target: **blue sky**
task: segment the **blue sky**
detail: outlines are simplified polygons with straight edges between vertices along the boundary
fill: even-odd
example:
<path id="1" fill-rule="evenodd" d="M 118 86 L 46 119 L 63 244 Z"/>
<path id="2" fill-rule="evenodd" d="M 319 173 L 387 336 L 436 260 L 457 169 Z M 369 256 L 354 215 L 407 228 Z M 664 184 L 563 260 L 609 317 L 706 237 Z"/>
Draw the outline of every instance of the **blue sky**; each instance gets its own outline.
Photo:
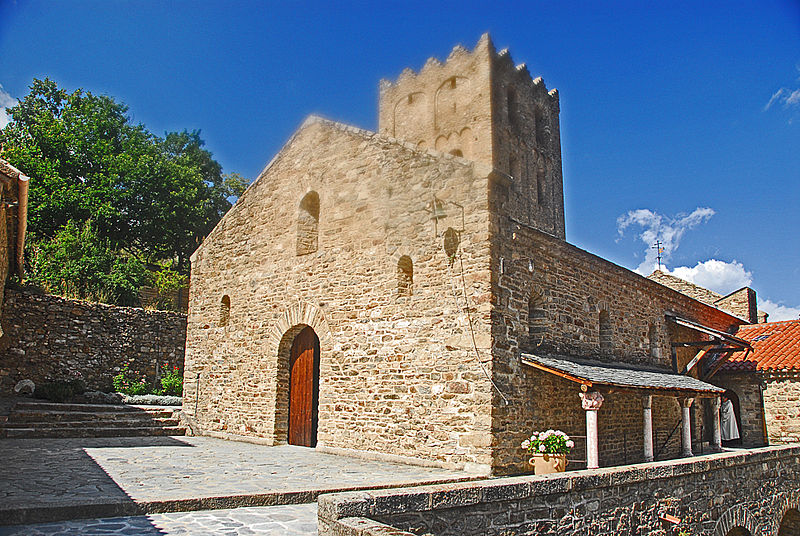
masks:
<path id="1" fill-rule="evenodd" d="M 723 294 L 747 284 L 758 290 L 759 304 L 775 319 L 800 315 L 800 1 L 582 2 L 388 2 L 66 1 L 0 0 L 0 108 L 25 95 L 33 78 L 48 76 L 70 91 L 79 87 L 110 95 L 128 104 L 132 118 L 160 135 L 169 130 L 198 129 L 225 170 L 254 178 L 308 114 L 315 113 L 372 130 L 377 126 L 377 89 L 380 78 L 395 78 L 405 66 L 418 70 L 430 55 L 444 59 L 455 44 L 472 47 L 483 32 L 490 31 L 497 49 L 508 47 L 514 60 L 559 90 L 568 241 L 628 268 L 649 272 L 653 259 L 645 257 L 653 237 L 668 241 L 667 268 Z"/>

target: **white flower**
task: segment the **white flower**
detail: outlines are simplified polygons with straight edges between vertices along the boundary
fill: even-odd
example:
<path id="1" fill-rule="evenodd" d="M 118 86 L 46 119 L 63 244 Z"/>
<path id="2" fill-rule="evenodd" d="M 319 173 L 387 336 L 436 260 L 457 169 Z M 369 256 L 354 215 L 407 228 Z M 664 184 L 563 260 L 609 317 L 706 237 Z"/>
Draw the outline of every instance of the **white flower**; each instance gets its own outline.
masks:
<path id="1" fill-rule="evenodd" d="M 547 435 L 546 432 L 541 432 L 540 434 L 539 432 L 538 439 L 541 441 L 545 439 L 546 439 Z"/>
<path id="2" fill-rule="evenodd" d="M 524 440 L 521 445 L 521 448 L 528 450 L 530 446 L 530 441 L 528 440 Z"/>
<path id="3" fill-rule="evenodd" d="M 574 442 L 571 440 L 567 440 L 566 442 L 566 446 L 569 448 L 573 448 L 574 446 Z"/>
<path id="4" fill-rule="evenodd" d="M 541 445 L 540 444 L 539 449 L 540 452 L 544 452 L 546 448 L 545 445 Z"/>

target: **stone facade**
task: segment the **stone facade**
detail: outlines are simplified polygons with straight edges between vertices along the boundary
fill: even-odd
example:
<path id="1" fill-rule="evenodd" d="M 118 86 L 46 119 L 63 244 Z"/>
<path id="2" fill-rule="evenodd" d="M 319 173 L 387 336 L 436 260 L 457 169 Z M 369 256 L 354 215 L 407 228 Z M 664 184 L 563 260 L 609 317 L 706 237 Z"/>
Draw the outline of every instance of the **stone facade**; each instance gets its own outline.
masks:
<path id="1" fill-rule="evenodd" d="M 19 380 L 30 379 L 37 384 L 55 380 L 72 379 L 71 373 L 80 372 L 89 389 L 110 390 L 114 376 L 125 362 L 129 362 L 131 370 L 139 370 L 155 384 L 158 367 L 165 363 L 183 368 L 186 322 L 186 317 L 178 313 L 145 310 L 137 308 L 119 307 L 24 292 L 7 289 L 3 308 L 2 323 L 5 334 L 0 341 L 0 394 L 13 395 L 13 387 Z"/>
<path id="2" fill-rule="evenodd" d="M 192 258 L 185 392 L 187 412 L 205 434 L 275 443 L 287 442 L 290 347 L 303 327 L 311 326 L 320 340 L 317 448 L 366 451 L 426 463 L 500 473 L 525 470 L 520 441 L 535 429 L 558 428 L 579 436 L 585 424 L 578 385 L 521 364 L 520 351 L 583 357 L 669 371 L 673 364 L 671 342 L 703 339 L 698 333 L 667 320 L 668 313 L 726 331 L 742 320 L 565 243 L 557 92 L 512 63 L 507 52 L 497 52 L 486 35 L 472 52 L 457 47 L 444 64 L 432 59 L 418 74 L 406 70 L 395 83 L 381 83 L 380 133 L 373 133 L 315 118 L 307 120 L 217 226 Z M 603 465 L 638 461 L 642 455 L 642 391 L 609 389 L 599 416 Z M 656 446 L 662 458 L 677 455 L 679 436 L 673 433 L 682 413 L 675 393 L 662 392 L 653 401 Z M 678 349 L 675 366 L 684 366 L 694 355 L 690 349 Z"/>
<path id="3" fill-rule="evenodd" d="M 800 442 L 800 371 L 769 371 L 759 375 L 764 387 L 763 397 L 769 444 L 777 444 L 796 443 Z"/>
<path id="4" fill-rule="evenodd" d="M 503 478 L 480 482 L 324 495 L 319 498 L 319 535 L 324 536 L 405 536 L 420 535 L 451 536 L 490 535 L 629 536 L 683 534 L 702 536 L 786 536 L 797 534 L 800 503 L 800 446 L 716 454 L 693 459 L 676 460 L 600 470 L 591 470 L 555 475 Z"/>

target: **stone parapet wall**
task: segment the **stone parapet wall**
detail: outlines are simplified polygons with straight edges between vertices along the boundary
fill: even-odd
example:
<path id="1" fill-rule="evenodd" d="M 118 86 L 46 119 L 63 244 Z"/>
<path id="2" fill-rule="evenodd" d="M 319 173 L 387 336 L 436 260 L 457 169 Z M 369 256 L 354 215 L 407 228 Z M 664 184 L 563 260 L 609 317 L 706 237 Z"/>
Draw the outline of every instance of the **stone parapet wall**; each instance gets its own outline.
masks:
<path id="1" fill-rule="evenodd" d="M 588 470 L 541 476 L 510 477 L 476 482 L 324 495 L 319 498 L 319 535 L 324 536 L 403 536 L 429 534 L 436 536 L 502 535 L 508 536 L 528 534 L 569 536 L 666 535 L 682 531 L 697 536 L 724 536 L 737 535 L 783 536 L 795 517 L 800 499 L 800 446 L 787 447 L 769 447 L 748 451 L 728 452 L 692 458 L 596 470 Z M 680 519 L 677 524 L 664 520 L 667 515 Z"/>
<path id="2" fill-rule="evenodd" d="M 80 372 L 89 389 L 107 390 L 111 387 L 113 377 L 124 363 L 129 362 L 131 370 L 138 370 L 155 384 L 158 367 L 165 363 L 183 369 L 186 328 L 186 316 L 179 313 L 120 307 L 6 289 L 2 320 L 4 335 L 0 342 L 0 395 L 12 394 L 14 385 L 20 380 L 31 379 L 37 384 L 56 380 L 71 379 L 74 372 Z"/>

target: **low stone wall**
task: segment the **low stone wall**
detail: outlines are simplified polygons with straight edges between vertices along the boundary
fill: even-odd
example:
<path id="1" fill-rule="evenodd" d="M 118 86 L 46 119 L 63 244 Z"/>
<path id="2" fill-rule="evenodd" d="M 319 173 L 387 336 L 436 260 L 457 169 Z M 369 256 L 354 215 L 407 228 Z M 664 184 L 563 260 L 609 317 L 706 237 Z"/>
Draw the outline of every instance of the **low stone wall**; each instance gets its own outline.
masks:
<path id="1" fill-rule="evenodd" d="M 76 372 L 80 372 L 89 389 L 107 390 L 111 387 L 113 377 L 124 363 L 129 362 L 131 370 L 139 370 L 152 382 L 156 382 L 157 368 L 164 363 L 183 369 L 186 328 L 186 316 L 180 313 L 146 310 L 139 308 L 119 307 L 24 292 L 7 289 L 3 305 L 2 324 L 4 335 L 0 341 L 0 396 L 12 394 L 14 385 L 20 380 L 31 379 L 37 384 L 60 379 L 68 379 Z"/>
<path id="2" fill-rule="evenodd" d="M 541 476 L 509 477 L 476 482 L 324 495 L 319 498 L 319 535 L 326 536 L 488 535 L 653 535 L 684 534 L 718 536 L 781 536 L 792 534 L 800 500 L 800 445 L 723 453 L 684 459 L 595 470 L 588 470 Z M 681 520 L 676 524 L 665 519 L 668 514 Z"/>

